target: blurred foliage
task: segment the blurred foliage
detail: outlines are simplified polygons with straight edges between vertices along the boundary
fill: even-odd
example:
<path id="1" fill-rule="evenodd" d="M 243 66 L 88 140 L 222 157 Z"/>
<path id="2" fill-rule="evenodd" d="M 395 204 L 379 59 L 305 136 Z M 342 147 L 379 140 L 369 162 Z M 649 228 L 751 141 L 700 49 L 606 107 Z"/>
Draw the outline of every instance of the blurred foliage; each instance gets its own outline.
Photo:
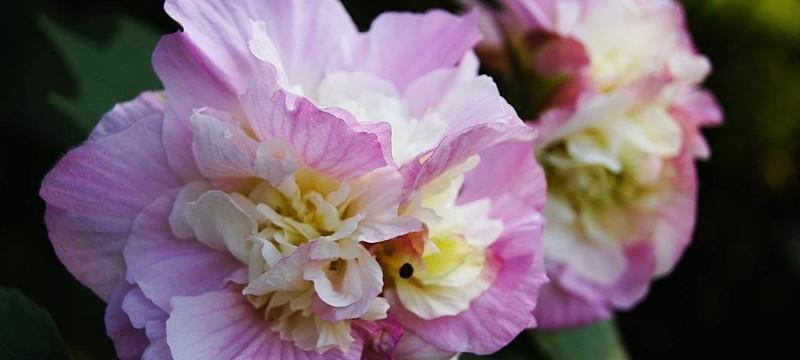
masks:
<path id="1" fill-rule="evenodd" d="M 100 116 L 110 109 L 113 104 L 133 98 L 144 90 L 156 89 L 162 87 L 151 68 L 149 59 L 155 44 L 160 34 L 151 27 L 126 17 L 115 17 L 118 26 L 112 38 L 105 44 L 97 43 L 54 22 L 45 17 L 40 18 L 41 27 L 55 44 L 66 61 L 78 87 L 78 92 L 74 97 L 56 93 L 52 94 L 50 99 L 55 106 L 70 116 L 80 128 L 87 131 L 94 127 Z"/>
<path id="2" fill-rule="evenodd" d="M 52 319 L 47 311 L 37 305 L 18 291 L 0 287 L 0 319 L 2 319 L 2 326 L 0 326 L 0 359 L 14 360 L 35 359 L 69 359 L 63 341 Z"/>
<path id="3" fill-rule="evenodd" d="M 694 11 L 700 11 L 713 14 L 717 17 L 748 24 L 762 31 L 767 31 L 797 39 L 800 38 L 800 21 L 796 18 L 800 12 L 800 1 L 794 0 L 681 0 Z"/>
<path id="4" fill-rule="evenodd" d="M 535 339 L 550 359 L 559 360 L 627 360 L 628 356 L 618 332 L 615 322 L 610 320 L 579 328 L 556 331 L 541 331 L 534 333 Z"/>

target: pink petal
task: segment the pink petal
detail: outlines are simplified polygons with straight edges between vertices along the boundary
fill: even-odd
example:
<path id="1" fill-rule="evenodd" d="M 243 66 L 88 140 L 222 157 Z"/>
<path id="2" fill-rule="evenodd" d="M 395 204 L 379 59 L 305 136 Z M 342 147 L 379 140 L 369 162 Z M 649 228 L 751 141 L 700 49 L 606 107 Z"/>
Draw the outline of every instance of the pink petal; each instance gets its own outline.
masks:
<path id="1" fill-rule="evenodd" d="M 466 174 L 463 186 L 458 199 L 459 203 L 467 203 L 484 198 L 491 198 L 492 210 L 491 216 L 504 220 L 507 226 L 517 223 L 526 221 L 537 212 L 541 214 L 544 209 L 547 198 L 547 189 L 546 180 L 543 170 L 536 160 L 530 142 L 508 142 L 490 148 L 480 153 L 481 160 L 477 167 Z"/>
<path id="2" fill-rule="evenodd" d="M 697 178 L 693 155 L 686 150 L 674 161 L 676 173 L 671 196 L 668 203 L 663 205 L 658 215 L 659 222 L 656 226 L 652 235 L 652 239 L 655 250 L 655 274 L 659 276 L 670 272 L 691 240 L 696 217 L 697 183 Z"/>
<path id="3" fill-rule="evenodd" d="M 473 126 L 460 133 L 448 136 L 428 156 L 424 155 L 411 161 L 400 169 L 407 181 L 407 189 L 412 190 L 419 188 L 440 175 L 450 168 L 460 164 L 473 155 L 498 144 L 511 141 L 531 141 L 535 136 L 535 131 L 519 122 L 519 125 L 494 122 Z"/>
<path id="4" fill-rule="evenodd" d="M 610 318 L 613 312 L 606 302 L 601 299 L 578 296 L 561 287 L 556 280 L 547 284 L 542 287 L 539 299 L 539 304 L 534 313 L 540 329 L 547 330 L 553 330 L 581 326 Z"/>
<path id="5" fill-rule="evenodd" d="M 201 178 L 192 151 L 192 127 L 190 118 L 194 110 L 209 107 L 234 114 L 240 112 L 235 90 L 221 72 L 184 33 L 163 36 L 155 48 L 152 60 L 154 68 L 165 88 L 165 93 L 168 100 L 166 107 L 166 118 L 164 124 L 164 144 L 170 164 L 187 181 Z"/>
<path id="6" fill-rule="evenodd" d="M 258 143 L 247 135 L 243 130 L 231 124 L 217 119 L 210 114 L 200 111 L 192 115 L 193 135 L 193 149 L 200 172 L 209 179 L 222 178 L 254 177 L 255 173 L 255 165 Z"/>
<path id="7" fill-rule="evenodd" d="M 261 83 L 250 88 L 244 99 L 248 115 L 262 141 L 283 141 L 310 167 L 338 179 L 351 179 L 387 164 L 384 158 L 382 146 L 377 135 L 369 132 L 355 130 L 343 120 L 317 108 L 309 101 L 302 98 L 296 99 L 293 110 L 285 93 L 279 92 L 273 97 L 268 88 Z"/>
<path id="8" fill-rule="evenodd" d="M 170 300 L 176 296 L 191 296 L 217 290 L 224 287 L 229 277 L 244 266 L 228 253 L 214 250 L 207 246 L 192 239 L 184 240 L 174 238 L 167 219 L 177 196 L 177 189 L 161 197 L 141 213 L 134 223 L 129 242 L 124 251 L 125 260 L 128 266 L 127 279 L 137 284 L 149 299 L 165 312 L 170 310 Z"/>
<path id="9" fill-rule="evenodd" d="M 336 349 L 320 354 L 304 351 L 296 347 L 290 342 L 281 340 L 278 334 L 269 329 L 269 324 L 264 320 L 263 313 L 252 306 L 240 292 L 234 290 L 213 292 L 193 297 L 180 297 L 173 300 L 173 310 L 167 324 L 167 340 L 176 360 L 189 359 L 193 360 L 240 359 L 287 359 L 291 360 L 314 359 L 330 359 L 355 360 L 360 358 L 362 345 L 358 338 L 351 346 L 350 351 L 345 354 Z"/>
<path id="10" fill-rule="evenodd" d="M 167 162 L 161 142 L 161 118 L 151 116 L 135 122 L 126 129 L 86 144 L 69 152 L 44 179 L 39 195 L 47 202 L 45 221 L 56 253 L 73 275 L 103 298 L 108 299 L 114 286 L 122 277 L 125 268 L 121 253 L 130 231 L 132 222 L 142 209 L 156 198 L 170 189 L 180 185 Z"/>
<path id="11" fill-rule="evenodd" d="M 129 127 L 138 120 L 148 117 L 153 116 L 163 117 L 164 112 L 163 109 L 164 98 L 160 93 L 147 91 L 141 94 L 133 100 L 115 105 L 112 110 L 105 114 L 93 130 L 89 137 L 89 141 L 95 141 L 105 137 L 119 132 Z"/>
<path id="12" fill-rule="evenodd" d="M 361 71 L 374 74 L 393 82 L 399 90 L 403 90 L 416 79 L 434 70 L 453 66 L 459 62 L 464 56 L 481 38 L 477 25 L 477 15 L 473 13 L 462 17 L 456 16 L 440 10 L 433 10 L 423 14 L 399 13 L 383 13 L 373 23 L 368 32 L 353 38 L 342 48 L 350 51 L 340 55 L 332 67 L 337 70 Z M 419 52 L 420 43 L 425 45 L 425 51 Z"/>
<path id="13" fill-rule="evenodd" d="M 702 134 L 699 130 L 699 127 L 712 126 L 716 126 L 722 123 L 723 117 L 722 111 L 713 95 L 709 92 L 692 87 L 685 87 L 679 93 L 671 108 L 673 115 L 685 122 L 688 134 L 691 150 L 696 156 L 702 159 L 707 159 L 710 155 L 710 150 Z"/>
<path id="14" fill-rule="evenodd" d="M 395 355 L 395 360 L 443 360 L 452 358 L 458 353 L 450 351 L 447 351 L 437 348 L 423 340 L 414 334 L 407 331 L 397 345 Z"/>
<path id="15" fill-rule="evenodd" d="M 156 321 L 165 322 L 168 314 L 158 307 L 144 295 L 140 288 L 133 286 L 125 295 L 121 305 L 122 309 L 129 317 L 132 325 L 138 329 L 144 329 L 149 322 Z"/>
<path id="16" fill-rule="evenodd" d="M 263 1 L 255 0 L 212 1 L 206 0 L 169 0 L 164 7 L 172 18 L 181 24 L 186 34 L 218 68 L 225 70 L 224 78 L 240 92 L 244 91 L 250 79 L 264 65 L 250 51 L 248 45 L 252 38 L 251 21 L 263 21 L 267 26 L 267 34 L 274 43 L 291 85 L 299 84 L 305 86 L 318 82 L 323 73 L 325 63 L 342 38 L 356 32 L 355 26 L 340 2 L 331 0 L 298 1 L 284 0 Z"/>
<path id="17" fill-rule="evenodd" d="M 140 358 L 144 350 L 149 344 L 149 342 L 143 330 L 135 328 L 132 324 L 126 313 L 121 309 L 122 300 L 133 287 L 122 279 L 115 287 L 107 307 L 105 315 L 105 324 L 108 335 L 111 339 L 117 352 L 117 356 L 122 360 L 135 360 Z"/>

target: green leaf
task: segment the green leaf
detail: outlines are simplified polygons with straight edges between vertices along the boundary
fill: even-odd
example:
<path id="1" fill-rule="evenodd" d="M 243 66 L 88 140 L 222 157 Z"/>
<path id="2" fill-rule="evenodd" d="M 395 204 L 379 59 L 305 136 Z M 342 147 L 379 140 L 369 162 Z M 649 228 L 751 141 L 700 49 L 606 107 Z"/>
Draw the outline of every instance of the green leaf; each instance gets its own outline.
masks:
<path id="1" fill-rule="evenodd" d="M 579 328 L 552 332 L 546 331 L 538 331 L 533 333 L 537 343 L 549 358 L 555 360 L 622 360 L 629 359 L 614 321 L 610 320 Z"/>
<path id="2" fill-rule="evenodd" d="M 152 51 L 159 37 L 156 31 L 145 25 L 126 17 L 122 16 L 116 19 L 116 31 L 108 43 L 102 44 L 67 29 L 47 18 L 41 17 L 39 25 L 59 50 L 72 74 L 77 87 L 77 95 L 73 97 L 54 93 L 50 94 L 50 102 L 74 120 L 76 125 L 86 132 L 95 125 L 102 115 L 116 103 L 131 99 L 143 91 L 160 88 L 160 84 L 151 67 L 150 62 Z"/>
<path id="3" fill-rule="evenodd" d="M 0 288 L 0 340 L 0 359 L 16 360 L 31 359 L 69 359 L 64 343 L 53 321 L 48 312 L 37 305 L 18 291 L 13 289 Z"/>

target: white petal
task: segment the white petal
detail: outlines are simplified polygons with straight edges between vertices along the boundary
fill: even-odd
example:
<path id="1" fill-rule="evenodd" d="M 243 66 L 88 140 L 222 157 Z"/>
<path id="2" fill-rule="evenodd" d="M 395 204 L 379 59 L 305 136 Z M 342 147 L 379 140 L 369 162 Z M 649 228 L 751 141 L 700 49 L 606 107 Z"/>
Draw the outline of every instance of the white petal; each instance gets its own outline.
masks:
<path id="1" fill-rule="evenodd" d="M 228 251 L 241 261 L 246 263 L 248 261 L 251 242 L 247 241 L 248 236 L 255 234 L 257 227 L 256 221 L 240 208 L 228 194 L 220 191 L 210 191 L 203 194 L 197 201 L 187 204 L 186 209 L 186 215 L 187 221 L 194 230 L 196 236 L 199 241 L 215 249 Z"/>

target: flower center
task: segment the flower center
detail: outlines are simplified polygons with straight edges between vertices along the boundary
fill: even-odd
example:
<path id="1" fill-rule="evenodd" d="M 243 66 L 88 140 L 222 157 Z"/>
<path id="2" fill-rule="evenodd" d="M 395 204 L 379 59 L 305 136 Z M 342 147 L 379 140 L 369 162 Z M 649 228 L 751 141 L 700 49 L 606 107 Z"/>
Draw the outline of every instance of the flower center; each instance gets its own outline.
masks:
<path id="1" fill-rule="evenodd" d="M 249 285 L 243 290 L 248 299 L 256 308 L 263 309 L 272 330 L 280 334 L 282 339 L 292 341 L 303 350 L 314 350 L 320 353 L 337 347 L 345 351 L 353 341 L 349 321 L 327 321 L 317 316 L 312 310 L 312 303 L 316 289 L 314 281 L 309 280 L 309 271 L 317 271 L 334 292 L 341 291 L 348 270 L 352 262 L 357 262 L 358 250 L 363 247 L 350 238 L 364 215 L 351 213 L 348 208 L 351 188 L 347 182 L 340 182 L 308 169 L 301 169 L 275 188 L 267 182 L 262 182 L 249 191 L 248 200 L 259 224 L 257 233 L 248 239 L 253 243 L 249 260 Z M 321 240 L 333 247 L 334 253 L 329 257 L 318 259 L 309 259 L 307 254 L 298 254 L 300 246 Z"/>
<path id="2" fill-rule="evenodd" d="M 632 238 L 629 231 L 642 227 L 641 216 L 634 215 L 654 211 L 666 198 L 670 181 L 674 174 L 670 161 L 678 155 L 681 147 L 681 129 L 674 119 L 661 108 L 655 106 L 621 116 L 599 121 L 593 125 L 573 133 L 541 150 L 537 154 L 547 176 L 549 199 L 548 214 L 552 222 L 570 222 L 577 226 L 586 240 L 596 244 L 611 244 L 623 238 Z"/>
<path id="3" fill-rule="evenodd" d="M 494 274 L 488 260 L 488 248 L 499 236 L 502 231 L 502 222 L 489 216 L 490 206 L 488 199 L 462 204 L 455 203 L 466 172 L 477 166 L 479 158 L 475 157 L 452 169 L 419 190 L 410 199 L 404 210 L 404 215 L 415 216 L 425 224 L 424 230 L 404 235 L 378 245 L 373 251 L 384 270 L 385 282 L 395 293 L 404 307 L 423 319 L 430 319 L 458 314 L 468 308 L 470 302 L 490 286 Z"/>

